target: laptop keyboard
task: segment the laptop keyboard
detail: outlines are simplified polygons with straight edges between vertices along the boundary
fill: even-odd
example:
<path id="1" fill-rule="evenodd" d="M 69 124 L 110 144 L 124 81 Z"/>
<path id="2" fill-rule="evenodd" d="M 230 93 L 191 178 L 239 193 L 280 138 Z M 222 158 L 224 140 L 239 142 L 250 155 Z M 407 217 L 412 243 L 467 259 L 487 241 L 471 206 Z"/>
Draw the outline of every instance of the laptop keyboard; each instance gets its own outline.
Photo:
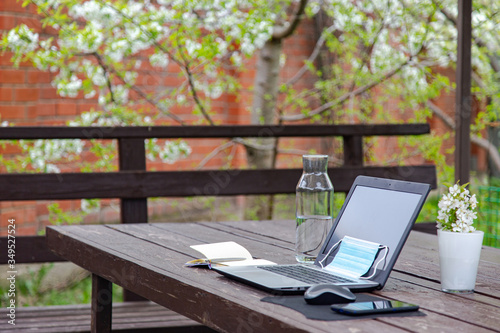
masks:
<path id="1" fill-rule="evenodd" d="M 324 283 L 355 283 L 355 281 L 345 278 L 313 269 L 309 269 L 306 267 L 299 265 L 295 265 L 285 266 L 278 265 L 274 266 L 259 266 L 259 268 L 279 274 L 288 277 L 293 278 L 302 282 L 311 284 Z"/>

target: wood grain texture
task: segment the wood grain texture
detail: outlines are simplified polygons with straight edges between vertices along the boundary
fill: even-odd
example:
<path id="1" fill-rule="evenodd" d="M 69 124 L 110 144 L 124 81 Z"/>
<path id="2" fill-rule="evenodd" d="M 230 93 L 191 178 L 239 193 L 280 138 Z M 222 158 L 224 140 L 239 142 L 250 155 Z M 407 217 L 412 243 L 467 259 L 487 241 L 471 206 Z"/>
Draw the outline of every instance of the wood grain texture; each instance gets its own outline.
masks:
<path id="1" fill-rule="evenodd" d="M 119 170 L 124 171 L 146 171 L 146 153 L 144 141 L 143 139 L 129 138 L 122 138 L 118 140 L 119 164 Z M 137 198 L 124 198 L 120 196 L 120 217 L 121 223 L 144 223 L 148 221 L 148 216 L 147 197 Z"/>
<path id="2" fill-rule="evenodd" d="M 283 307 L 264 304 L 259 299 L 269 294 L 221 277 L 208 270 L 193 270 L 182 265 L 193 257 L 194 250 L 189 249 L 188 244 L 193 244 L 193 236 L 169 233 L 159 233 L 158 229 L 146 228 L 143 236 L 159 234 L 161 245 L 140 240 L 126 233 L 108 229 L 77 227 L 76 234 L 72 232 L 57 241 L 61 234 L 53 233 L 58 227 L 50 228 L 47 235 L 52 248 L 59 254 L 69 254 L 67 258 L 92 271 L 96 270 L 107 279 L 171 309 L 218 331 L 227 332 L 235 332 L 247 329 L 257 332 L 309 332 L 310 330 L 329 331 L 324 322 L 315 322 L 305 321 Z M 375 328 L 390 332 L 396 331 L 389 326 L 374 324 L 368 321 L 358 327 L 364 327 L 363 331 Z M 83 249 L 82 253 L 64 250 L 66 246 L 76 249 Z M 349 329 L 349 323 L 343 323 L 338 326 L 344 329 Z M 208 230 L 203 229 L 203 234 L 207 234 Z M 118 250 L 110 249 L 116 245 Z M 276 313 L 279 319 L 275 318 Z"/>
<path id="3" fill-rule="evenodd" d="M 91 333 L 110 333 L 112 324 L 112 283 L 96 274 L 92 274 L 92 289 L 91 312 Z"/>
<path id="4" fill-rule="evenodd" d="M 364 158 L 363 149 L 363 136 L 344 136 L 343 138 L 344 166 L 362 166 Z"/>
<path id="5" fill-rule="evenodd" d="M 39 127 L 4 127 L 0 133 L 0 140 L 35 139 L 89 139 L 154 138 L 222 138 L 249 137 L 309 137 L 354 135 L 371 136 L 385 136 L 420 135 L 430 133 L 430 125 L 425 123 L 418 124 L 380 124 L 372 125 L 368 124 L 352 125 L 237 125 L 211 126 L 148 126 L 126 127 L 73 127 L 61 126 Z"/>
<path id="6" fill-rule="evenodd" d="M 185 262 L 200 255 L 188 245 L 233 240 L 248 248 L 253 255 L 280 263 L 293 263 L 293 247 L 294 221 L 244 221 L 219 223 L 167 223 L 88 226 L 52 227 L 48 230 L 49 245 L 60 255 L 108 279 L 173 310 L 222 332 L 235 332 L 239 330 L 248 330 L 256 332 L 315 332 L 348 331 L 371 332 L 375 331 L 388 332 L 408 331 L 417 332 L 439 331 L 446 332 L 499 332 L 498 319 L 500 315 L 500 296 L 488 293 L 498 285 L 498 278 L 488 276 L 500 268 L 499 250 L 485 248 L 479 271 L 483 271 L 481 285 L 477 285 L 477 293 L 472 295 L 452 295 L 441 292 L 436 277 L 439 271 L 435 261 L 435 236 L 413 231 L 385 288 L 376 292 L 380 296 L 419 304 L 427 317 L 380 318 L 375 320 L 351 320 L 339 322 L 311 321 L 285 307 L 261 302 L 261 298 L 270 295 L 265 292 L 223 277 L 209 270 L 183 267 Z"/>
<path id="7" fill-rule="evenodd" d="M 295 193 L 296 184 L 302 173 L 302 169 L 267 169 L 265 170 L 210 170 L 188 171 L 149 172 L 143 171 L 128 171 L 97 173 L 28 174 L 0 174 L 0 181 L 2 188 L 0 195 L 0 201 L 31 200 L 79 199 L 86 198 L 130 198 L 204 196 L 214 196 L 266 194 L 290 194 Z M 363 167 L 351 167 L 329 168 L 328 173 L 334 184 L 335 192 L 347 192 L 358 175 L 397 179 L 428 183 L 434 188 L 436 187 L 436 177 L 435 166 L 431 165 L 421 166 Z"/>
<path id="8" fill-rule="evenodd" d="M 135 333 L 143 332 L 152 333 L 184 333 L 188 332 L 193 333 L 213 333 L 216 332 L 196 322 L 167 309 L 165 307 L 149 302 L 131 303 L 117 303 L 113 305 L 113 319 L 112 332 Z M 77 305 L 65 305 L 46 307 L 21 307 L 16 310 L 16 325 L 7 329 L 1 326 L 2 332 L 21 333 L 56 333 L 72 331 L 82 333 L 90 333 L 90 321 L 91 313 L 90 304 L 81 304 Z M 3 318 L 5 317 L 3 308 L 0 312 Z"/>
<path id="9" fill-rule="evenodd" d="M 55 200 L 119 198 L 121 203 L 121 223 L 148 222 L 147 198 L 154 197 L 216 196 L 245 195 L 294 194 L 297 181 L 302 173 L 301 169 L 255 170 L 222 170 L 151 172 L 146 171 L 144 138 L 223 138 L 246 137 L 309 137 L 344 136 L 346 167 L 329 169 L 329 175 L 335 186 L 335 192 L 347 192 L 357 175 L 364 175 L 429 183 L 435 189 L 437 185 L 436 168 L 431 165 L 388 167 L 363 167 L 362 137 L 378 135 L 422 135 L 430 132 L 429 124 L 382 124 L 378 125 L 345 125 L 227 126 L 164 126 L 142 127 L 10 127 L 0 130 L 0 140 L 13 139 L 118 139 L 118 144 L 120 172 L 98 173 L 26 174 L 0 174 L 0 201 Z M 42 238 L 36 237 L 18 237 L 18 263 L 61 261 L 48 250 Z M 0 263 L 7 263 L 7 255 L 1 255 Z M 6 243 L 6 237 L 0 237 L 0 245 Z"/>
<path id="10" fill-rule="evenodd" d="M 57 256 L 47 248 L 45 236 L 17 236 L 15 239 L 16 251 L 16 255 L 15 257 L 16 263 L 29 263 L 54 262 L 65 261 L 65 260 Z M 7 264 L 9 259 L 7 251 L 0 251 L 0 264 Z M 7 249 L 8 241 L 8 237 L 0 237 L 0 248 Z"/>

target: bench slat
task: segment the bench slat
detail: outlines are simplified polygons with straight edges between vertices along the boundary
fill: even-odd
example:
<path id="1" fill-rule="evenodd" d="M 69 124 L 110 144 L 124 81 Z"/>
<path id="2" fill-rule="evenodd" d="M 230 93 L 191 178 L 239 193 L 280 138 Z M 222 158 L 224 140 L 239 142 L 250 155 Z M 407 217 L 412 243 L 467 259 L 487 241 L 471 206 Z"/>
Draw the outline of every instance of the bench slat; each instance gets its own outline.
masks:
<path id="1" fill-rule="evenodd" d="M 258 137 L 309 137 L 332 136 L 361 136 L 420 135 L 430 133 L 430 125 L 425 123 L 415 124 L 378 124 L 370 125 L 366 124 L 338 125 L 232 125 L 210 126 L 148 126 L 126 127 L 72 127 L 62 126 L 40 127 L 4 127 L 0 133 L 0 140 L 33 139 L 109 139 L 132 138 L 215 138 Z"/>
<path id="2" fill-rule="evenodd" d="M 0 174 L 0 183 L 2 187 L 0 194 L 0 201 L 29 200 L 76 199 L 89 198 L 132 198 L 165 197 L 239 195 L 266 194 L 291 194 L 295 193 L 296 184 L 302 173 L 302 169 L 268 169 L 264 170 L 215 170 L 152 172 L 140 171 L 126 171 L 103 173 L 24 174 Z M 337 192 L 347 192 L 358 174 L 376 177 L 391 178 L 430 183 L 434 189 L 436 185 L 436 171 L 433 165 L 421 166 L 363 167 L 350 167 L 330 168 L 328 172 Z"/>
<path id="3" fill-rule="evenodd" d="M 214 332 L 214 331 L 192 320 L 174 312 L 152 302 L 117 303 L 113 304 L 113 331 L 124 332 L 138 332 L 140 331 L 151 332 Z M 90 332 L 90 304 L 81 304 L 77 305 L 71 305 L 40 307 L 16 308 L 16 325 L 4 327 L 1 332 L 35 332 L 44 333 L 67 332 Z M 4 317 L 5 309 L 2 309 L 2 316 Z"/>

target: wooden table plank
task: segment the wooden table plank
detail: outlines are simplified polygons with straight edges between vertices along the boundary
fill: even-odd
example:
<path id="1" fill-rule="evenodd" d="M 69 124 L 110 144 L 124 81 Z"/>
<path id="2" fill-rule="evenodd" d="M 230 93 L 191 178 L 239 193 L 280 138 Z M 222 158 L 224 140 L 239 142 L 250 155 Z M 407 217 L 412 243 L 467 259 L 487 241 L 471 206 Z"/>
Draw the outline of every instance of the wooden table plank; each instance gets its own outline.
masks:
<path id="1" fill-rule="evenodd" d="M 410 236 L 395 266 L 395 271 L 410 273 L 418 276 L 422 276 L 433 281 L 439 282 L 440 278 L 439 257 L 437 240 L 436 236 L 418 232 L 411 232 Z M 475 290 L 479 293 L 500 298 L 500 279 L 498 275 L 498 271 L 500 266 L 500 255 L 498 249 L 487 247 L 482 248 Z"/>
<path id="2" fill-rule="evenodd" d="M 413 267 L 419 267 L 420 264 L 429 262 L 421 257 L 421 253 L 426 253 L 430 250 L 435 252 L 431 252 L 435 257 L 433 261 L 437 261 L 437 265 L 439 264 L 437 257 L 437 240 L 435 236 L 417 232 L 413 232 L 406 248 L 408 252 L 412 253 L 411 259 L 407 257 L 402 259 Z M 269 231 L 272 236 L 279 234 L 284 236 L 290 240 L 293 236 L 294 225 L 288 221 L 280 221 L 272 224 L 266 224 L 265 231 Z M 490 324 L 496 323 L 496 321 L 492 321 L 498 313 L 498 309 L 493 309 L 489 307 L 484 308 L 480 305 L 475 305 L 474 309 L 486 315 L 479 320 L 476 320 L 473 324 L 463 323 L 465 329 L 470 328 L 475 325 L 483 325 L 485 318 L 490 320 Z M 442 317 L 436 313 L 430 312 L 434 317 L 438 316 L 442 319 L 434 322 L 435 324 L 434 328 L 440 330 L 448 326 L 442 323 L 449 322 L 449 313 L 444 313 Z M 473 295 L 465 295 L 464 298 L 472 298 L 481 302 L 488 302 L 495 305 L 499 304 L 497 299 L 486 299 L 482 293 L 477 293 Z M 219 223 L 216 225 L 225 225 L 244 229 L 255 230 L 257 222 L 253 223 L 246 223 L 243 225 L 231 223 Z M 482 258 L 487 257 L 493 261 L 499 258 L 498 252 L 489 248 L 485 248 Z M 493 274 L 494 267 L 483 261 L 480 268 L 483 271 L 488 270 Z M 434 283 L 434 290 L 437 291 L 433 297 L 437 297 L 443 293 L 440 290 L 439 283 Z M 273 230 L 273 226 L 279 226 L 279 231 Z M 426 283 L 428 279 L 423 279 L 418 283 Z M 477 313 L 473 313 L 472 316 L 477 319 Z M 432 271 L 439 273 L 438 267 Z M 382 292 L 381 296 L 390 297 Z M 493 314 L 489 318 L 487 315 L 489 312 Z M 458 296 L 445 294 L 447 296 L 457 297 Z M 415 259 L 417 259 L 419 265 L 416 265 Z M 414 319 L 417 321 L 423 321 L 423 319 Z M 423 239 L 428 243 L 424 245 Z M 412 300 L 405 300 L 408 302 L 412 302 Z M 429 246 L 429 242 L 434 246 Z M 398 293 L 401 289 L 396 289 Z M 451 303 L 447 305 L 453 307 Z M 467 313 L 472 313 L 469 309 Z M 415 277 L 412 282 L 415 283 Z M 439 282 L 439 275 L 437 279 Z M 456 315 L 456 313 L 450 315 Z"/>
<path id="3" fill-rule="evenodd" d="M 269 239 L 257 234 L 251 234 L 246 232 L 223 227 L 215 228 L 208 223 L 206 224 L 187 226 L 189 229 L 201 231 L 203 238 L 200 243 L 211 243 L 227 241 L 234 241 L 245 247 L 255 257 L 266 259 L 279 263 L 296 263 L 294 256 L 293 247 L 289 242 L 285 242 L 277 239 Z M 164 232 L 178 232 L 184 229 L 182 224 L 165 224 L 160 226 Z M 187 243 L 188 250 L 196 257 L 200 257 L 200 253 L 194 250 L 189 249 L 189 245 L 194 245 L 199 243 Z M 288 253 L 288 255 L 283 255 L 283 253 Z M 261 253 L 256 255 L 259 251 Z"/>
<path id="4" fill-rule="evenodd" d="M 264 253 L 263 257 L 267 259 L 280 259 L 281 255 L 277 254 L 277 249 L 264 242 L 259 242 L 257 246 L 253 242 L 246 244 L 249 240 L 255 240 L 255 237 L 249 238 L 245 231 L 241 237 L 242 232 L 236 232 L 230 230 L 228 234 L 217 232 L 220 228 L 211 227 L 210 223 L 202 224 L 202 231 L 200 232 L 200 224 L 188 224 L 170 223 L 167 225 L 161 224 L 153 224 L 151 229 L 146 232 L 142 225 L 113 225 L 111 227 L 136 237 L 145 238 L 146 234 L 150 237 L 149 241 L 154 243 L 161 244 L 165 239 L 163 235 L 154 232 L 154 227 L 158 227 L 164 231 L 174 232 L 177 243 L 187 239 L 187 241 L 178 251 L 186 250 L 195 253 L 195 257 L 199 257 L 199 253 L 189 248 L 191 239 L 197 239 L 195 231 L 203 235 L 208 242 L 217 242 L 230 240 L 237 241 L 241 244 L 245 244 L 245 246 L 251 248 L 255 245 L 255 250 L 260 250 L 260 253 Z M 277 306 L 272 304 L 260 302 L 260 299 L 270 294 L 247 286 L 234 281 L 228 280 L 229 285 L 229 289 L 222 289 L 219 282 L 212 286 L 219 289 L 222 292 L 228 293 L 236 291 L 238 295 L 244 295 L 244 300 L 249 301 L 249 295 L 258 295 L 251 298 L 255 301 L 258 301 L 258 307 L 265 307 L 269 308 L 266 312 L 275 312 L 285 309 L 279 305 L 277 309 L 270 309 Z M 293 252 L 290 251 L 290 263 L 296 262 L 293 256 Z M 224 277 L 216 276 L 216 278 L 227 280 Z M 276 255 L 276 258 L 271 257 Z M 285 311 L 290 311 L 286 308 Z"/>
<path id="5" fill-rule="evenodd" d="M 243 329 L 263 332 L 284 329 L 288 332 L 312 331 L 327 332 L 335 328 L 342 330 L 397 332 L 404 329 L 417 332 L 432 331 L 462 331 L 467 332 L 498 331 L 498 319 L 500 315 L 499 296 L 495 293 L 486 292 L 498 285 L 498 278 L 490 277 L 500 266 L 496 261 L 500 251 L 486 248 L 480 264 L 481 282 L 478 293 L 468 296 L 449 295 L 440 291 L 435 236 L 412 232 L 396 265 L 396 269 L 383 290 L 375 292 L 380 296 L 419 304 L 427 317 L 384 318 L 373 320 L 362 319 L 332 322 L 308 320 L 296 312 L 281 306 L 260 301 L 267 293 L 221 276 L 209 270 L 183 267 L 185 262 L 200 255 L 188 245 L 233 240 L 248 248 L 253 255 L 281 263 L 294 263 L 293 250 L 294 222 L 290 221 L 246 221 L 226 223 L 181 223 L 130 225 L 53 227 L 48 232 L 49 244 L 59 254 L 92 271 L 141 295 L 217 330 L 231 332 Z"/>
<path id="6" fill-rule="evenodd" d="M 183 267 L 184 262 L 191 257 L 181 252 L 187 250 L 184 246 L 181 251 L 168 251 L 163 247 L 150 242 L 138 242 L 136 238 L 111 228 L 105 231 L 99 226 L 74 227 L 73 226 L 62 242 L 53 231 L 58 230 L 63 234 L 63 227 L 54 227 L 47 232 L 50 247 L 56 249 L 57 253 L 64 256 L 62 252 L 72 261 L 128 289 L 217 330 L 229 332 L 236 332 L 246 328 L 264 332 L 284 330 L 288 332 L 307 332 L 313 330 L 321 332 L 329 332 L 332 322 L 314 321 L 307 320 L 294 311 L 280 306 L 261 302 L 260 299 L 270 294 L 225 278 L 208 270 Z M 374 329 L 386 332 L 398 332 L 401 331 L 385 324 L 362 319 L 356 321 L 356 327 L 362 332 L 368 332 Z M 348 330 L 352 325 L 351 320 L 333 323 L 337 329 Z M 89 244 L 84 252 L 76 254 L 74 250 L 81 247 L 79 239 Z M 121 247 L 118 252 L 111 247 Z M 122 262 L 122 266 L 116 266 L 116 262 Z M 140 278 L 132 278 L 141 272 Z M 64 246 L 57 246 L 63 242 Z"/>
<path id="7" fill-rule="evenodd" d="M 220 228 L 225 227 L 247 232 L 251 234 L 260 235 L 269 239 L 270 240 L 280 240 L 290 244 L 290 246 L 293 250 L 295 239 L 295 221 L 291 220 L 273 220 L 271 221 L 252 221 L 230 222 L 219 222 L 213 227 Z"/>
<path id="8" fill-rule="evenodd" d="M 266 243 L 262 241 L 256 243 L 254 238 L 249 238 L 244 235 L 224 233 L 203 224 L 200 225 L 196 224 L 173 223 L 166 225 L 155 224 L 145 228 L 139 225 L 114 225 L 109 227 L 137 238 L 142 239 L 147 239 L 148 241 L 175 251 L 182 252 L 190 256 L 186 261 L 201 257 L 200 253 L 190 248 L 191 245 L 229 241 L 235 241 L 246 247 L 251 252 L 260 251 L 262 256 L 270 260 L 280 259 L 279 251 L 283 249 L 278 245 Z M 180 233 L 184 229 L 184 234 Z"/>
<path id="9" fill-rule="evenodd" d="M 450 318 L 456 318 L 453 322 L 453 327 L 457 328 L 462 327 L 467 327 L 473 325 L 479 327 L 489 327 L 499 329 L 498 325 L 500 316 L 500 307 L 494 304 L 495 300 L 481 296 L 473 295 L 466 297 L 444 293 L 438 288 L 439 284 L 427 281 L 400 273 L 395 273 L 390 279 L 390 281 L 382 291 L 375 291 L 374 293 L 383 297 L 417 304 L 428 313 L 432 313 L 441 317 L 440 323 L 430 321 L 429 324 L 436 325 L 435 330 L 441 330 L 440 325 L 445 326 L 444 323 L 451 324 Z"/>

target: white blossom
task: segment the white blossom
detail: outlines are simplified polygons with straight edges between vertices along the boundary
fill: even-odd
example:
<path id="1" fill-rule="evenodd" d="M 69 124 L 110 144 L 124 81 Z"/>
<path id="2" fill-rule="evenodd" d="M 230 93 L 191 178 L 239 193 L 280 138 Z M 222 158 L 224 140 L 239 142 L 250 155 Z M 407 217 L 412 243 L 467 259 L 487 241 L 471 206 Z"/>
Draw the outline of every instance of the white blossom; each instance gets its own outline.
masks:
<path id="1" fill-rule="evenodd" d="M 187 52 L 190 56 L 194 56 L 196 51 L 201 49 L 202 47 L 200 43 L 187 39 L 185 42 L 185 47 Z"/>
<path id="2" fill-rule="evenodd" d="M 100 207 L 101 207 L 100 202 L 99 200 L 89 199 L 84 199 L 82 200 L 81 201 L 81 208 L 83 212 L 89 213 L 99 211 Z"/>
<path id="3" fill-rule="evenodd" d="M 191 149 L 184 140 L 179 142 L 179 143 L 171 141 L 166 141 L 164 147 L 160 150 L 159 156 L 163 162 L 171 164 L 178 160 L 182 156 L 186 156 L 191 153 Z"/>
<path id="4" fill-rule="evenodd" d="M 475 194 L 471 196 L 470 200 L 471 208 L 475 209 L 477 206 L 477 202 L 478 204 L 477 199 Z"/>
<path id="5" fill-rule="evenodd" d="M 181 158 L 188 156 L 192 152 L 191 148 L 185 141 L 181 140 L 171 140 L 165 141 L 164 145 L 162 146 L 158 143 L 158 139 L 150 139 L 146 141 L 147 148 L 148 146 L 147 158 L 151 160 L 155 160 L 157 156 L 165 163 L 171 164 L 175 162 Z"/>
<path id="6" fill-rule="evenodd" d="M 449 189 L 448 193 L 443 195 L 438 204 L 439 209 L 437 220 L 437 227 L 440 229 L 456 232 L 466 233 L 475 231 L 475 229 L 472 225 L 477 216 L 477 212 L 475 210 L 477 206 L 477 200 L 475 195 L 471 195 L 469 190 L 462 186 L 456 184 L 448 188 Z"/>
<path id="7" fill-rule="evenodd" d="M 238 52 L 233 52 L 230 58 L 232 62 L 235 66 L 241 66 L 243 62 L 243 59 L 240 53 Z"/>
<path id="8" fill-rule="evenodd" d="M 126 86 L 122 85 L 115 85 L 114 87 L 113 94 L 115 102 L 119 103 L 120 104 L 126 104 L 128 100 L 129 94 L 129 90 Z"/>
<path id="9" fill-rule="evenodd" d="M 449 188 L 449 193 L 453 196 L 454 196 L 460 193 L 460 189 L 458 185 L 456 183 L 455 185 Z"/>
<path id="10" fill-rule="evenodd" d="M 163 53 L 156 53 L 152 55 L 151 55 L 149 59 L 150 62 L 152 66 L 156 67 L 165 68 L 167 67 L 169 63 L 169 59 L 167 55 Z"/>
<path id="11" fill-rule="evenodd" d="M 86 99 L 92 99 L 97 94 L 95 90 L 91 90 L 91 91 L 85 94 L 84 97 Z"/>
<path id="12" fill-rule="evenodd" d="M 53 162 L 69 157 L 73 154 L 78 155 L 82 153 L 84 145 L 84 141 L 77 139 L 65 140 L 36 140 L 31 148 L 22 141 L 23 150 L 28 150 L 28 153 L 31 166 L 36 169 L 43 170 L 44 172 L 55 173 L 59 173 L 60 169 Z"/>
<path id="13" fill-rule="evenodd" d="M 101 107 L 102 106 L 106 105 L 107 101 L 107 99 L 106 95 L 102 90 L 101 93 L 99 95 L 98 99 L 98 103 Z"/>
<path id="14" fill-rule="evenodd" d="M 15 51 L 22 53 L 26 53 L 34 51 L 38 46 L 39 35 L 30 30 L 25 24 L 21 24 L 18 28 L 10 30 L 7 36 L 7 41 L 11 50 Z"/>

